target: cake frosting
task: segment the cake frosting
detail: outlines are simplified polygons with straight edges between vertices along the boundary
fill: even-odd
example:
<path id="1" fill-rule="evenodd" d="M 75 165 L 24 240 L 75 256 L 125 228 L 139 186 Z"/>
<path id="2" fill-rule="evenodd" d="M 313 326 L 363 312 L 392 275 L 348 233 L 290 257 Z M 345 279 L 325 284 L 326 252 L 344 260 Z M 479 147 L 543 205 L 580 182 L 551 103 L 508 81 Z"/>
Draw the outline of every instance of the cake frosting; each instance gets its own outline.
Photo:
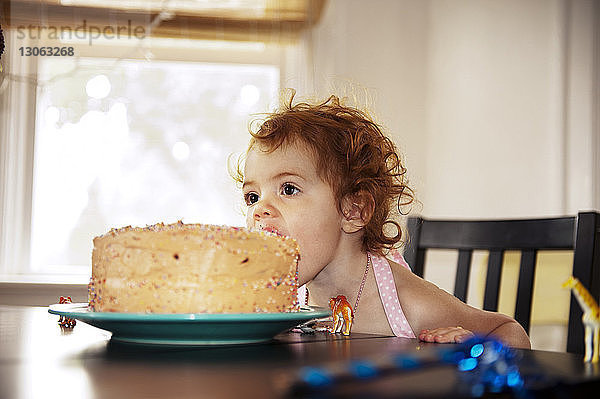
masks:
<path id="1" fill-rule="evenodd" d="M 157 224 L 145 227 L 125 227 L 111 230 L 107 233 L 94 239 L 94 247 L 92 255 L 92 274 L 88 290 L 90 308 L 95 311 L 106 312 L 186 313 L 224 313 L 289 312 L 298 310 L 297 289 L 297 267 L 299 251 L 295 240 L 265 231 L 254 231 L 242 228 L 199 224 L 186 224 L 179 222 L 174 224 Z"/>

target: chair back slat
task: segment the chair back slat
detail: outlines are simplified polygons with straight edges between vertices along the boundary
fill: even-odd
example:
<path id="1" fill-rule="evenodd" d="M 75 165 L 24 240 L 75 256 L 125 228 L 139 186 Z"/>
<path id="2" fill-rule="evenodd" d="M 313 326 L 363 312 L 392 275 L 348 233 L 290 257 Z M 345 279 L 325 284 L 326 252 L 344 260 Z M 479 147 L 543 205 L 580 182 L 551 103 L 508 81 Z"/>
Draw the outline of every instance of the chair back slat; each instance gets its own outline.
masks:
<path id="1" fill-rule="evenodd" d="M 517 250 L 535 248 L 573 249 L 575 219 L 570 217 L 547 219 L 468 221 L 427 220 L 427 228 L 422 229 L 422 222 L 419 226 L 422 230 L 420 232 L 419 245 L 426 248 L 457 249 L 478 249 L 482 250 L 491 249 L 513 249 Z"/>
<path id="2" fill-rule="evenodd" d="M 504 254 L 504 250 L 491 250 L 489 254 L 488 266 L 485 286 L 483 310 L 497 311 L 498 305 L 499 289 L 502 269 L 502 265 Z"/>
<path id="3" fill-rule="evenodd" d="M 537 250 L 523 250 L 521 256 L 520 267 L 518 283 L 517 296 L 515 308 L 515 319 L 521 324 L 529 335 L 531 313 L 531 309 L 533 293 L 533 289 L 535 274 L 535 269 L 537 254 Z"/>
<path id="4" fill-rule="evenodd" d="M 458 257 L 457 268 L 455 282 L 454 295 L 462 301 L 466 303 L 466 298 L 470 274 L 472 255 L 472 250 L 460 249 Z"/>
<path id="5" fill-rule="evenodd" d="M 408 219 L 407 224 L 408 234 L 408 238 L 404 238 L 407 243 L 404 252 L 404 257 L 406 261 L 410 266 L 415 274 L 422 278 L 424 277 L 425 249 L 427 248 L 418 245 L 420 239 L 421 227 L 423 223 L 423 219 L 413 217 Z"/>
<path id="6" fill-rule="evenodd" d="M 422 278 L 424 277 L 424 267 L 426 259 L 426 250 L 424 249 L 418 249 L 415 254 L 413 272 L 417 275 Z M 406 259 L 405 259 L 410 266 L 412 266 L 412 264 Z"/>

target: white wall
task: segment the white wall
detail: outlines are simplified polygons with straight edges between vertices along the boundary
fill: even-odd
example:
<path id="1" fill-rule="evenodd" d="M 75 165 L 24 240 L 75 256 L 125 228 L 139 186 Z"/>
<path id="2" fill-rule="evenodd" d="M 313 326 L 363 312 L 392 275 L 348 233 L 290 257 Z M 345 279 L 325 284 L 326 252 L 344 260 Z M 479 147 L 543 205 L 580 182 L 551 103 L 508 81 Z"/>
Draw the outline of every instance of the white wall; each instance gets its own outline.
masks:
<path id="1" fill-rule="evenodd" d="M 516 217 L 573 214 L 579 209 L 600 208 L 600 202 L 594 182 L 600 178 L 597 146 L 598 91 L 594 85 L 597 66 L 598 38 L 594 36 L 594 26 L 598 21 L 598 6 L 591 1 L 505 0 L 498 1 L 460 0 L 404 0 L 350 1 L 329 0 L 319 23 L 307 37 L 309 67 L 313 85 L 304 94 L 326 95 L 332 92 L 347 93 L 352 86 L 360 96 L 365 88 L 373 99 L 369 106 L 398 142 L 406 157 L 410 175 L 425 215 L 437 217 Z"/>
<path id="2" fill-rule="evenodd" d="M 563 212 L 563 183 L 562 114 L 561 109 L 562 91 L 561 26 L 557 4 L 543 1 L 478 2 L 466 1 L 434 2 L 431 8 L 431 23 L 429 48 L 427 154 L 428 163 L 424 200 L 426 213 L 436 216 L 494 216 L 545 215 Z"/>
<path id="3" fill-rule="evenodd" d="M 567 12 L 567 25 L 566 32 L 568 45 L 565 53 L 567 77 L 565 88 L 565 124 L 566 138 L 565 142 L 567 191 L 565 200 L 568 211 L 572 213 L 579 209 L 600 209 L 600 203 L 600 10 L 600 2 L 591 0 L 571 2 Z"/>
<path id="4" fill-rule="evenodd" d="M 314 94 L 323 98 L 333 93 L 355 97 L 373 113 L 377 121 L 383 124 L 389 132 L 396 136 L 396 142 L 407 159 L 411 177 L 418 182 L 426 175 L 426 89 L 428 45 L 428 2 L 414 1 L 354 1 L 328 1 L 320 23 L 307 38 L 312 49 L 312 58 L 309 66 L 313 79 L 313 86 L 308 88 L 308 94 Z"/>

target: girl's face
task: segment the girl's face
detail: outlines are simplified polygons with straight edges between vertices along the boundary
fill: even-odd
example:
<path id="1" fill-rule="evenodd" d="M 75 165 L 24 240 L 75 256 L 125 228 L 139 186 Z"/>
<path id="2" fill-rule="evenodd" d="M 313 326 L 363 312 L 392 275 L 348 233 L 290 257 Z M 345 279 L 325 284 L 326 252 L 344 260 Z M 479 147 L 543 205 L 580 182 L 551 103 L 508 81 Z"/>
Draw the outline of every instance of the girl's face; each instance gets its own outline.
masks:
<path id="1" fill-rule="evenodd" d="M 311 280 L 333 259 L 342 234 L 342 217 L 338 209 L 332 188 L 318 176 L 314 160 L 308 150 L 301 146 L 292 145 L 267 153 L 254 148 L 249 151 L 245 165 L 243 188 L 244 199 L 248 207 L 247 220 L 247 227 L 261 229 L 292 237 L 297 240 L 300 249 L 299 274 L 299 284 L 301 285 Z"/>

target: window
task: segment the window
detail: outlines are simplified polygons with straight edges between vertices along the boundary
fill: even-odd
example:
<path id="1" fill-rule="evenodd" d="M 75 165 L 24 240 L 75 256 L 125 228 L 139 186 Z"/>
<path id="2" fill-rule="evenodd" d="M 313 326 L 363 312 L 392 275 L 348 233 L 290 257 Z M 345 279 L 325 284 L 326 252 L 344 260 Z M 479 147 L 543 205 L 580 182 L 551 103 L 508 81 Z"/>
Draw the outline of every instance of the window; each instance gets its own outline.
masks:
<path id="1" fill-rule="evenodd" d="M 33 271 L 68 272 L 83 268 L 87 274 L 93 238 L 116 226 L 135 225 L 178 221 L 239 225 L 243 223 L 238 190 L 227 172 L 226 161 L 230 154 L 242 151 L 249 138 L 246 128 L 249 114 L 267 110 L 278 93 L 279 71 L 275 65 L 246 65 L 222 63 L 206 63 L 123 60 L 117 63 L 106 58 L 84 58 L 74 73 L 52 82 L 53 77 L 70 68 L 71 60 L 49 58 L 42 59 L 38 67 L 38 77 L 51 82 L 38 92 L 34 158 L 31 261 Z"/>
<path id="2" fill-rule="evenodd" d="M 28 61 L 39 82 L 30 101 L 35 107 L 19 111 L 35 121 L 34 127 L 23 132 L 32 136 L 31 145 L 19 152 L 30 156 L 23 158 L 4 150 L 4 158 L 25 167 L 30 163 L 30 225 L 22 228 L 22 252 L 29 254 L 29 261 L 15 266 L 4 257 L 4 274 L 79 276 L 78 282 L 84 282 L 90 274 L 92 239 L 114 227 L 178 221 L 238 225 L 244 224 L 243 203 L 240 192 L 227 170 L 228 156 L 244 151 L 249 139 L 247 128 L 252 116 L 272 110 L 278 101 L 283 48 L 261 43 L 241 43 L 163 39 L 145 39 L 145 46 L 97 41 L 90 47 L 87 43 L 63 42 L 75 46 L 78 57 L 30 57 Z M 7 223 L 1 236 L 6 249 L 11 245 L 11 223 Z M 18 249 L 13 248 L 13 259 L 18 258 Z M 21 140 L 13 131 L 14 140 Z M 19 224 L 15 218 L 13 229 Z"/>

